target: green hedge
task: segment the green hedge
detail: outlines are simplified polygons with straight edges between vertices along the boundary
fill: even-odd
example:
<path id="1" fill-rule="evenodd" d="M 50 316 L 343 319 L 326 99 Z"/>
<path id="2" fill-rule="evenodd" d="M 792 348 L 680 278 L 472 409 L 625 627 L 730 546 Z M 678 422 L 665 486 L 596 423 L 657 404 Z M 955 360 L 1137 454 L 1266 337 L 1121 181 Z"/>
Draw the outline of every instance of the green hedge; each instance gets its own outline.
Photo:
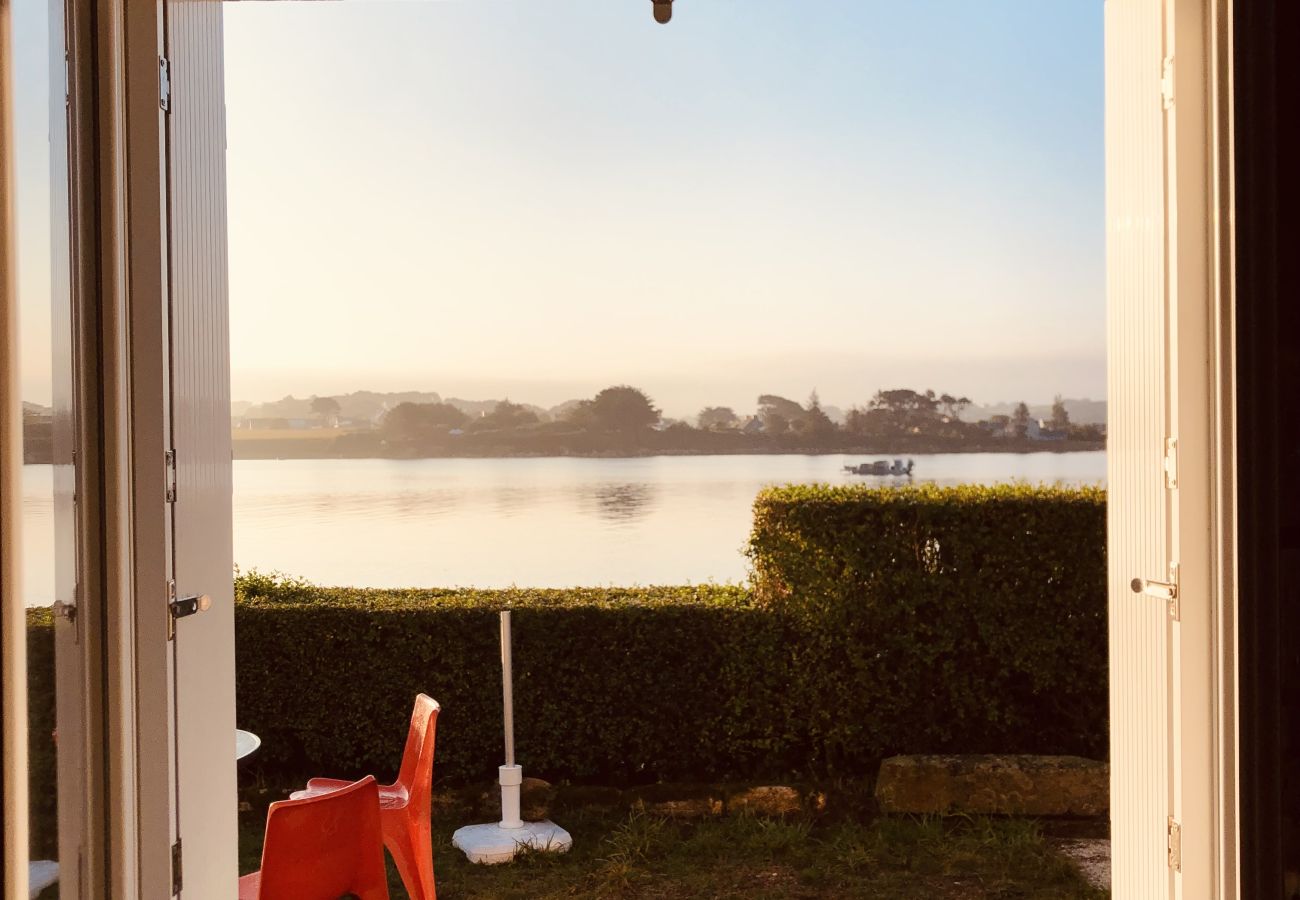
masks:
<path id="1" fill-rule="evenodd" d="M 32 859 L 57 859 L 57 792 L 51 788 L 58 783 L 54 740 L 55 720 L 54 688 L 55 684 L 53 622 L 51 610 L 47 607 L 27 609 L 27 668 L 28 674 L 30 850 Z"/>
<path id="2" fill-rule="evenodd" d="M 857 768 L 866 758 L 897 752 L 942 751 L 1067 752 L 1104 757 L 1107 743 L 1107 617 L 1105 495 L 1101 488 L 1059 489 L 1014 485 L 886 489 L 804 486 L 768 489 L 757 498 L 749 551 L 757 603 L 799 622 L 800 642 L 792 650 L 790 670 L 805 711 L 812 757 L 827 768 Z"/>
<path id="3" fill-rule="evenodd" d="M 1019 487 L 885 490 L 796 487 L 767 490 L 758 497 L 750 548 L 754 590 L 726 586 L 553 590 L 367 590 L 316 587 L 297 580 L 251 573 L 236 578 L 237 722 L 264 738 L 252 765 L 270 777 L 395 772 L 413 694 L 424 690 L 442 703 L 436 767 L 439 777 L 490 780 L 502 758 L 497 611 L 514 609 L 516 736 L 519 759 L 531 775 L 594 782 L 746 779 L 867 774 L 880 757 L 899 752 L 1038 752 L 1106 755 L 1107 676 L 1104 493 Z M 47 646 L 33 628 L 34 648 Z"/>
<path id="4" fill-rule="evenodd" d="M 253 574 L 237 580 L 237 696 L 240 725 L 264 737 L 257 764 L 282 772 L 394 772 L 412 697 L 423 690 L 441 703 L 436 771 L 451 778 L 491 778 L 502 757 L 500 661 L 497 612 L 513 609 L 516 741 L 518 757 L 530 773 L 552 778 L 628 781 L 683 778 L 725 772 L 732 763 L 748 771 L 780 771 L 799 766 L 797 724 L 783 708 L 785 671 L 777 664 L 789 642 L 784 619 L 756 608 L 743 589 L 732 587 L 499 591 L 445 590 L 399 591 L 324 589 Z"/>

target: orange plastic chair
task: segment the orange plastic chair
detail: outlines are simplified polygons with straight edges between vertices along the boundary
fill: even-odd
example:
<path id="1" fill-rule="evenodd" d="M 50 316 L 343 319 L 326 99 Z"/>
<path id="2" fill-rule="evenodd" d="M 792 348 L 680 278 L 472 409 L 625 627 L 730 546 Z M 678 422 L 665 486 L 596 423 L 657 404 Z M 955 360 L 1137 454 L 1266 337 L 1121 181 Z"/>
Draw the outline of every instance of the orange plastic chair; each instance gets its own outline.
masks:
<path id="1" fill-rule="evenodd" d="M 260 871 L 239 878 L 238 900 L 340 900 L 345 897 L 360 900 L 389 900 L 382 844 L 378 786 L 371 775 L 326 795 L 271 803 L 268 813 Z"/>
<path id="2" fill-rule="evenodd" d="M 395 784 L 379 786 L 379 796 L 383 841 L 393 858 L 411 900 L 436 900 L 431 833 L 431 788 L 437 714 L 441 711 L 439 704 L 427 695 L 419 694 L 416 698 L 400 770 Z M 292 799 L 313 797 L 342 789 L 348 782 L 330 778 L 312 778 L 305 789 L 291 794 Z"/>

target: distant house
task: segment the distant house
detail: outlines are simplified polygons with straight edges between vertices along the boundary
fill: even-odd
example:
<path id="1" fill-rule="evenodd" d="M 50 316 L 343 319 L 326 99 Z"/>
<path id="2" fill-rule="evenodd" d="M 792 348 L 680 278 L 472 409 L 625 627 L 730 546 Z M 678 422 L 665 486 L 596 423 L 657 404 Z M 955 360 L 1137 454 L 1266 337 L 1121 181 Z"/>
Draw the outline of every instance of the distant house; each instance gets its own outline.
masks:
<path id="1" fill-rule="evenodd" d="M 289 428 L 288 420 L 280 417 L 253 417 L 244 416 L 232 418 L 233 427 L 240 430 L 279 430 Z"/>
<path id="2" fill-rule="evenodd" d="M 24 402 L 22 410 L 22 430 L 23 460 L 27 463 L 53 463 L 53 409 Z"/>
<path id="3" fill-rule="evenodd" d="M 1018 437 L 1017 425 L 1011 417 L 1003 415 L 996 415 L 987 420 L 978 423 L 980 427 L 990 434 L 997 437 L 1012 438 Z M 1045 420 L 1030 418 L 1025 423 L 1025 438 L 1034 441 L 1048 441 L 1063 440 L 1066 436 L 1064 432 L 1053 431 L 1047 424 Z"/>
<path id="4" fill-rule="evenodd" d="M 762 421 L 758 416 L 750 416 L 745 421 L 741 427 L 741 431 L 746 434 L 758 434 L 763 433 L 764 429 Z"/>
<path id="5" fill-rule="evenodd" d="M 1050 427 L 1046 420 L 1031 420 L 1031 426 L 1035 426 L 1031 433 L 1031 439 L 1041 441 L 1060 441 L 1065 440 L 1068 436 L 1064 430 L 1055 430 Z"/>
<path id="6" fill-rule="evenodd" d="M 1014 431 L 1011 425 L 1011 421 L 1009 416 L 1000 414 L 991 416 L 989 419 L 980 421 L 978 426 L 994 437 L 1005 438 L 1014 436 Z"/>

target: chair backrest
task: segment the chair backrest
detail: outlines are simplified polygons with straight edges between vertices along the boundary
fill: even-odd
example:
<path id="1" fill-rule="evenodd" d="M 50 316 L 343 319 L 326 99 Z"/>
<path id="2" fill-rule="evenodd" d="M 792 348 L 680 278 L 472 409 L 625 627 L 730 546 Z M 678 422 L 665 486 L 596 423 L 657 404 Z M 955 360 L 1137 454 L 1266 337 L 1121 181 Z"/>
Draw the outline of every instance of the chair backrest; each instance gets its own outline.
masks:
<path id="1" fill-rule="evenodd" d="M 436 734 L 436 720 L 440 710 L 439 703 L 421 692 L 416 698 L 397 782 L 407 790 L 410 804 L 417 812 L 423 810 L 427 813 L 431 800 L 432 767 Z"/>
<path id="2" fill-rule="evenodd" d="M 259 900 L 335 900 L 352 894 L 361 900 L 389 900 L 383 852 L 378 787 L 373 776 L 369 776 L 342 789 L 310 798 L 272 802 L 269 809 L 263 848 Z"/>

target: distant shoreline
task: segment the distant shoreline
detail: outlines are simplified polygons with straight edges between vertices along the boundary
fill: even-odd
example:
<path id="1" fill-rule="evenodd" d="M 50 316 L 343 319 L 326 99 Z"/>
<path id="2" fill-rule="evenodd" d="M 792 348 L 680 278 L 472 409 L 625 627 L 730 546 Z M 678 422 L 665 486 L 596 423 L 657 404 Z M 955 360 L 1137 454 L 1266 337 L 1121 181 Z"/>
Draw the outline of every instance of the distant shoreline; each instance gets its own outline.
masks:
<path id="1" fill-rule="evenodd" d="M 604 459 L 678 457 L 787 455 L 810 456 L 847 455 L 868 458 L 895 458 L 916 455 L 1067 453 L 1105 451 L 1105 441 L 992 438 L 973 440 L 948 440 L 931 436 L 895 437 L 876 443 L 806 446 L 793 436 L 770 437 L 701 433 L 700 437 L 713 446 L 680 446 L 653 432 L 650 445 L 630 446 L 625 437 L 614 435 L 553 435 L 523 447 L 523 442 L 494 435 L 466 435 L 462 438 L 423 444 L 386 444 L 374 433 L 316 429 L 292 433 L 232 433 L 232 458 L 236 460 L 346 459 L 532 459 L 565 458 Z M 25 464 L 52 464 L 53 444 L 41 434 L 24 447 Z"/>
<path id="2" fill-rule="evenodd" d="M 419 459 L 621 459 L 665 457 L 754 456 L 820 456 L 843 455 L 881 458 L 914 455 L 942 455 L 1004 453 L 1020 454 L 1088 452 L 1105 451 L 1105 443 L 1072 441 L 1034 442 L 1007 441 L 971 446 L 877 446 L 834 448 L 736 448 L 720 450 L 657 448 L 555 451 L 526 451 L 496 452 L 486 448 L 482 450 L 450 449 L 438 452 L 398 453 L 356 453 L 332 452 L 330 447 L 303 447 L 304 441 L 242 440 L 233 442 L 233 458 L 237 460 L 356 459 L 414 460 Z"/>
<path id="3" fill-rule="evenodd" d="M 1006 453 L 1014 454 L 1099 452 L 1105 450 L 1104 444 L 1076 442 L 1044 442 L 1034 446 L 929 449 L 925 450 L 842 449 L 826 450 L 738 450 L 727 452 L 679 451 L 658 450 L 641 452 L 569 453 L 454 454 L 420 455 L 363 455 L 349 456 L 333 454 L 305 455 L 240 454 L 239 445 L 235 443 L 232 461 L 287 461 L 332 459 L 410 461 L 432 459 L 632 459 L 665 457 L 782 456 L 820 456 L 843 455 L 881 458 L 914 455 L 948 455 Z M 44 454 L 28 454 L 23 465 L 52 465 L 52 458 Z"/>

